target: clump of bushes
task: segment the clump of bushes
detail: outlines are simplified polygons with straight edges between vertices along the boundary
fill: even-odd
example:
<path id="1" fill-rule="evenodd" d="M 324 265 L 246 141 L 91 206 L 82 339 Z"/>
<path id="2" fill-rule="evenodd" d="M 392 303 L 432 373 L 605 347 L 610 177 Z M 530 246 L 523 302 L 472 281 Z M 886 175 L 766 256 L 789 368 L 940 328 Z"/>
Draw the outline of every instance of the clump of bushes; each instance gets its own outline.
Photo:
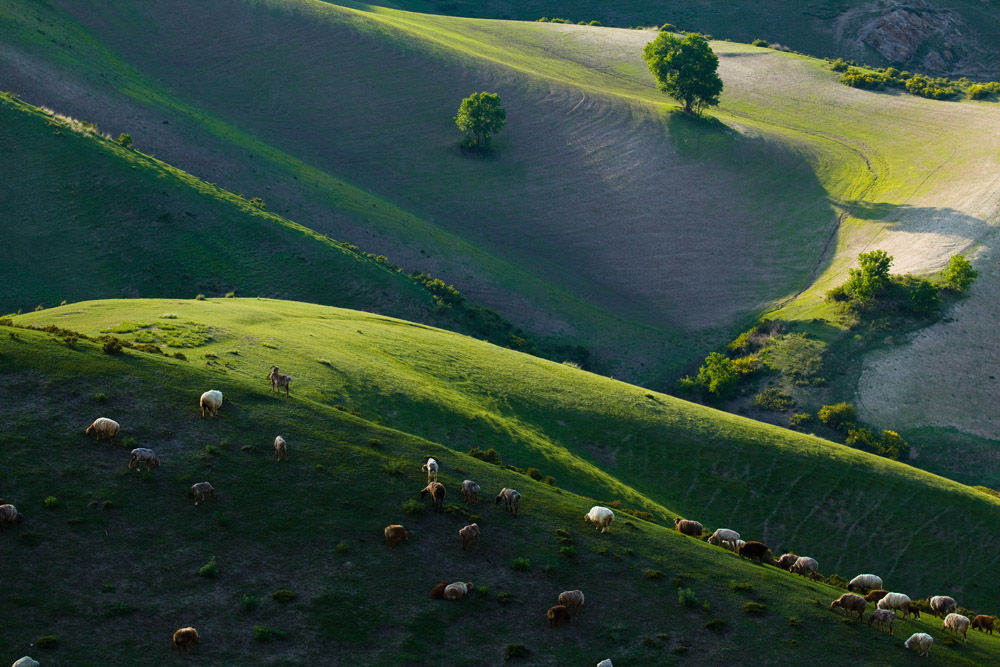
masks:
<path id="1" fill-rule="evenodd" d="M 244 611 L 248 612 L 253 610 L 257 608 L 259 604 L 259 600 L 256 596 L 249 594 L 242 596 L 240 603 Z"/>
<path id="2" fill-rule="evenodd" d="M 801 428 L 813 423 L 817 418 L 811 413 L 802 412 L 804 413 L 794 413 L 789 419 L 789 425 L 793 428 Z"/>
<path id="3" fill-rule="evenodd" d="M 743 611 L 748 614 L 753 615 L 762 615 L 766 612 L 768 608 L 766 604 L 753 601 L 749 601 L 743 604 Z"/>
<path id="4" fill-rule="evenodd" d="M 496 465 L 502 465 L 502 462 L 498 453 L 494 448 L 490 448 L 484 451 L 476 446 L 468 451 L 469 455 L 482 461 Z"/>
<path id="5" fill-rule="evenodd" d="M 763 39 L 754 39 L 751 43 L 751 45 L 758 47 L 767 47 L 768 45 L 768 41 Z"/>
<path id="6" fill-rule="evenodd" d="M 252 632 L 252 636 L 254 640 L 264 643 L 271 641 L 273 639 L 285 639 L 287 635 L 283 632 L 263 625 L 253 626 Z"/>
<path id="7" fill-rule="evenodd" d="M 778 412 L 790 410 L 797 404 L 792 395 L 785 391 L 774 387 L 769 387 L 755 396 L 752 401 L 753 406 L 759 409 Z"/>
<path id="8" fill-rule="evenodd" d="M 845 402 L 841 402 L 833 405 L 825 405 L 820 408 L 817 415 L 820 422 L 837 430 L 844 430 L 853 425 L 857 418 L 856 410 L 853 405 Z"/>
<path id="9" fill-rule="evenodd" d="M 529 571 L 531 567 L 529 558 L 519 557 L 510 561 L 510 566 L 512 570 L 518 571 L 525 572 Z"/>
<path id="10" fill-rule="evenodd" d="M 295 593 L 287 589 L 280 589 L 272 593 L 271 597 L 275 600 L 282 603 L 286 603 L 291 601 L 296 597 Z"/>

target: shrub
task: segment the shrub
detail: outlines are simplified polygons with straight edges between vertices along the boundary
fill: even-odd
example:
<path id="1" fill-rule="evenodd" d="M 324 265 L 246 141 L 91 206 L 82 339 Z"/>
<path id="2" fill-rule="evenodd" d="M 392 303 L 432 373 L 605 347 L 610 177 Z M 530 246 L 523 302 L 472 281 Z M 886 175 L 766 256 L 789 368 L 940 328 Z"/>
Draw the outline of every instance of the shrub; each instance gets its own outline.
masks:
<path id="1" fill-rule="evenodd" d="M 845 579 L 838 574 L 832 574 L 824 580 L 824 583 L 839 588 L 846 589 L 849 583 L 849 581 Z"/>
<path id="2" fill-rule="evenodd" d="M 556 484 L 556 480 L 553 476 L 549 475 L 546 475 L 543 481 L 546 485 L 553 486 L 557 485 Z"/>
<path id="3" fill-rule="evenodd" d="M 945 287 L 960 292 L 967 290 L 974 283 L 978 276 L 978 272 L 972 268 L 971 264 L 964 255 L 958 254 L 951 257 L 949 265 L 940 273 L 945 282 Z"/>
<path id="4" fill-rule="evenodd" d="M 769 46 L 767 40 L 761 39 L 757 38 L 759 39 L 754 39 L 751 43 L 751 45 L 758 47 L 765 47 Z"/>
<path id="5" fill-rule="evenodd" d="M 831 70 L 839 73 L 846 72 L 849 66 L 849 64 L 842 58 L 837 58 L 831 65 Z"/>
<path id="6" fill-rule="evenodd" d="M 763 367 L 758 356 L 752 354 L 732 360 L 733 368 L 739 376 L 747 376 L 757 372 Z"/>
<path id="7" fill-rule="evenodd" d="M 913 278 L 908 276 L 904 277 L 903 286 L 907 287 L 910 307 L 915 313 L 928 313 L 936 310 L 941 306 L 941 301 L 938 288 L 928 280 L 920 278 Z"/>
<path id="8" fill-rule="evenodd" d="M 683 606 L 690 607 L 700 606 L 701 602 L 697 598 L 693 590 L 689 588 L 680 588 L 678 591 L 678 603 Z"/>
<path id="9" fill-rule="evenodd" d="M 815 416 L 811 413 L 795 413 L 789 419 L 789 425 L 794 428 L 802 427 L 812 423 L 815 421 Z"/>
<path id="10" fill-rule="evenodd" d="M 865 253 L 859 253 L 857 260 L 860 267 L 849 269 L 849 278 L 844 285 L 844 291 L 856 304 L 866 304 L 873 301 L 889 280 L 889 271 L 894 258 L 881 249 Z"/>
<path id="11" fill-rule="evenodd" d="M 177 359 L 179 360 L 186 361 L 187 359 L 186 355 L 181 352 L 175 352 L 172 356 Z"/>
<path id="12" fill-rule="evenodd" d="M 257 597 L 253 595 L 248 594 L 242 596 L 240 603 L 244 611 L 248 612 L 253 610 L 257 608 L 259 604 L 259 601 Z"/>
<path id="13" fill-rule="evenodd" d="M 796 403 L 793 397 L 787 392 L 777 388 L 770 387 L 753 397 L 752 404 L 759 409 L 774 411 L 785 411 L 795 407 Z"/>
<path id="14" fill-rule="evenodd" d="M 748 614 L 755 615 L 761 615 L 765 613 L 768 607 L 764 604 L 752 601 L 749 601 L 743 604 L 743 611 Z"/>
<path id="15" fill-rule="evenodd" d="M 539 481 L 543 480 L 543 476 L 540 470 L 536 468 L 527 468 L 527 475 L 534 480 Z"/>
<path id="16" fill-rule="evenodd" d="M 661 32 L 677 32 L 676 25 L 669 23 L 665 23 L 660 26 L 658 30 Z"/>
<path id="17" fill-rule="evenodd" d="M 725 629 L 726 621 L 722 619 L 714 619 L 705 623 L 704 627 L 715 632 L 721 632 Z"/>
<path id="18" fill-rule="evenodd" d="M 208 454 L 213 455 L 217 455 L 221 452 L 218 447 L 214 445 L 206 445 L 205 450 Z"/>
<path id="19" fill-rule="evenodd" d="M 215 556 L 213 556 L 210 561 L 199 569 L 198 574 L 203 577 L 215 579 L 219 577 L 219 570 Z"/>
<path id="20" fill-rule="evenodd" d="M 346 542 L 342 541 L 337 544 L 335 548 L 336 552 L 341 554 L 349 552 L 349 547 Z"/>
<path id="21" fill-rule="evenodd" d="M 574 558 L 577 554 L 574 546 L 568 545 L 569 546 L 564 546 L 559 549 L 559 554 L 564 557 L 569 558 Z"/>
<path id="22" fill-rule="evenodd" d="M 591 20 L 587 25 L 597 27 L 603 27 L 603 24 L 599 21 L 595 20 Z"/>
<path id="23" fill-rule="evenodd" d="M 845 402 L 841 402 L 833 405 L 825 405 L 821 407 L 818 413 L 818 417 L 819 421 L 826 425 L 839 430 L 845 430 L 857 419 L 856 411 L 853 405 Z"/>
<path id="24" fill-rule="evenodd" d="M 415 499 L 408 499 L 401 504 L 401 510 L 408 515 L 413 515 L 421 513 L 424 508 L 424 504 Z"/>
<path id="25" fill-rule="evenodd" d="M 514 658 L 526 657 L 529 653 L 528 649 L 524 645 L 518 644 L 508 644 L 505 648 L 504 656 L 505 660 L 510 660 Z"/>
<path id="26" fill-rule="evenodd" d="M 254 197 L 249 200 L 249 204 L 262 210 L 266 208 L 265 202 L 259 197 Z"/>
<path id="27" fill-rule="evenodd" d="M 490 592 L 489 587 L 485 586 L 476 586 L 476 590 L 477 594 L 485 598 L 489 596 Z"/>
<path id="28" fill-rule="evenodd" d="M 706 393 L 721 397 L 729 394 L 736 385 L 739 379 L 739 374 L 732 360 L 720 353 L 714 351 L 706 357 L 695 378 L 685 377 L 681 382 L 681 387 L 685 389 L 699 388 Z"/>
<path id="29" fill-rule="evenodd" d="M 661 646 L 655 639 L 649 636 L 645 636 L 642 641 L 642 645 L 646 648 L 657 648 Z"/>
<path id="30" fill-rule="evenodd" d="M 797 627 L 801 626 L 801 620 L 794 616 L 792 616 L 788 618 L 788 624 L 793 627 Z"/>
<path id="31" fill-rule="evenodd" d="M 46 649 L 53 649 L 57 647 L 59 643 L 58 637 L 51 635 L 46 636 L 42 636 L 36 640 L 35 644 L 41 648 Z"/>
<path id="32" fill-rule="evenodd" d="M 510 561 L 510 566 L 512 570 L 518 571 L 525 572 L 529 571 L 531 567 L 529 559 L 522 557 L 518 557 Z"/>
<path id="33" fill-rule="evenodd" d="M 98 392 L 93 395 L 94 400 L 99 403 L 107 403 L 108 399 L 107 395 L 101 392 Z"/>
<path id="34" fill-rule="evenodd" d="M 514 601 L 514 597 L 512 593 L 506 592 L 499 592 L 496 597 L 497 602 L 503 604 L 507 604 Z"/>
<path id="35" fill-rule="evenodd" d="M 909 446 L 907 442 L 896 432 L 889 430 L 883 430 L 881 436 L 875 444 L 875 448 L 876 452 L 893 460 L 898 460 L 899 457 L 908 450 Z"/>
<path id="36" fill-rule="evenodd" d="M 732 590 L 746 591 L 750 591 L 754 590 L 754 585 L 750 582 L 744 582 L 738 583 L 733 580 L 729 580 L 729 588 Z"/>
<path id="37" fill-rule="evenodd" d="M 651 569 L 647 569 L 644 573 L 644 577 L 651 580 L 663 578 L 665 575 L 660 571 Z"/>
<path id="38" fill-rule="evenodd" d="M 107 354 L 121 354 L 123 350 L 122 340 L 112 336 L 107 336 L 104 340 L 102 347 L 103 352 Z"/>
<path id="39" fill-rule="evenodd" d="M 868 428 L 853 428 L 848 430 L 848 434 L 845 442 L 848 446 L 869 451 L 874 451 L 875 447 L 875 436 Z"/>
<path id="40" fill-rule="evenodd" d="M 111 604 L 107 607 L 107 616 L 124 616 L 136 611 L 123 601 L 118 601 Z"/>
<path id="41" fill-rule="evenodd" d="M 502 465 L 500 457 L 497 451 L 493 447 L 484 451 L 477 447 L 475 447 L 468 451 L 469 455 L 482 461 L 496 465 Z"/>
<path id="42" fill-rule="evenodd" d="M 56 508 L 59 504 L 59 500 L 53 496 L 47 496 L 43 502 L 46 508 L 51 509 Z"/>
<path id="43" fill-rule="evenodd" d="M 127 133 L 121 133 L 117 140 L 117 143 L 124 148 L 131 149 L 133 145 L 133 141 L 131 135 Z"/>
<path id="44" fill-rule="evenodd" d="M 399 476 L 404 474 L 407 466 L 401 461 L 396 460 L 394 461 L 389 461 L 381 467 L 383 471 L 390 475 Z"/>
<path id="45" fill-rule="evenodd" d="M 253 626 L 252 635 L 254 640 L 264 643 L 271 641 L 273 639 L 285 639 L 287 635 L 281 631 L 273 629 L 267 626 L 259 625 Z"/>
<path id="46" fill-rule="evenodd" d="M 272 593 L 271 597 L 276 601 L 283 603 L 287 603 L 291 601 L 296 597 L 295 593 L 287 589 L 280 589 Z"/>

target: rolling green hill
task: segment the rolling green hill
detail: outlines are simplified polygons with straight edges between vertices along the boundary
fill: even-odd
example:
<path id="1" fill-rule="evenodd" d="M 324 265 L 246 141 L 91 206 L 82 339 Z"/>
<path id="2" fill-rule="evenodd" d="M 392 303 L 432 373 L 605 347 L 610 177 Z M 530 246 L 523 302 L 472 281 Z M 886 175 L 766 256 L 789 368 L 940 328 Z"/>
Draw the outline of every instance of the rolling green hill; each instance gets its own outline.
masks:
<path id="1" fill-rule="evenodd" d="M 186 361 L 131 350 L 109 356 L 91 339 L 65 344 L 66 334 L 3 327 L 0 356 L 4 379 L 0 414 L 8 442 L 0 453 L 3 495 L 26 515 L 24 524 L 0 536 L 7 583 L 0 603 L 6 622 L 0 653 L 66 664 L 179 664 L 168 639 L 175 628 L 194 624 L 203 636 L 195 654 L 216 664 L 283 664 L 350 659 L 368 664 L 497 664 L 507 643 L 528 646 L 531 664 L 588 664 L 609 656 L 623 665 L 689 659 L 721 661 L 756 650 L 771 664 L 800 664 L 833 651 L 859 664 L 882 664 L 902 655 L 901 639 L 919 629 L 937 638 L 930 663 L 985 665 L 1000 653 L 1000 639 L 974 634 L 968 644 L 947 647 L 934 620 L 897 622 L 896 639 L 841 620 L 825 607 L 840 591 L 747 561 L 620 512 L 610 536 L 600 536 L 579 519 L 596 497 L 615 495 L 665 518 L 669 502 L 711 525 L 724 499 L 731 510 L 726 522 L 751 538 L 760 532 L 757 505 L 779 512 L 762 526 L 765 535 L 789 534 L 778 524 L 796 515 L 795 546 L 839 567 L 880 571 L 892 588 L 938 592 L 939 585 L 964 586 L 963 602 L 996 600 L 995 582 L 976 553 L 995 551 L 997 502 L 945 480 L 824 442 L 760 425 L 442 331 L 365 313 L 270 300 L 222 299 L 200 301 L 154 300 L 86 302 L 16 317 L 19 326 L 51 323 L 92 335 L 114 323 L 119 337 L 158 340 L 184 336 Z M 425 484 L 418 465 L 430 454 L 442 462 L 448 512 L 407 514 L 402 507 Z M 505 462 L 540 465 L 557 479 L 556 488 L 462 454 L 468 443 L 499 446 Z M 543 616 L 559 590 L 584 588 L 588 602 L 568 627 L 550 631 Z M 597 426 L 617 429 L 617 449 L 599 461 L 555 432 L 586 434 Z M 467 580 L 487 588 L 454 605 L 429 600 L 425 592 L 440 579 Z M 87 440 L 82 430 L 98 413 L 118 418 L 124 427 L 118 446 Z M 164 464 L 149 474 L 125 470 L 128 446 L 154 447 Z M 484 529 L 480 551 L 462 554 L 455 533 L 473 515 Z M 643 478 L 626 464 L 640 453 L 662 465 L 657 489 L 641 489 Z M 291 399 L 272 394 L 264 376 L 272 361 L 294 376 Z M 503 484 L 525 494 L 517 521 L 490 501 Z M 202 420 L 196 397 L 210 387 L 227 396 L 218 419 Z M 480 508 L 465 507 L 454 497 L 463 478 L 477 479 L 485 490 Z M 407 525 L 410 541 L 390 553 L 380 532 L 391 521 Z M 219 493 L 198 509 L 185 494 L 186 486 L 208 479 Z M 270 442 L 279 431 L 289 443 L 290 463 L 275 463 Z M 250 637 L 259 624 L 288 634 L 261 645 Z M 703 502 L 709 468 L 722 476 L 712 492 L 720 502 Z M 27 645 L 45 633 L 60 639 L 51 653 Z M 220 573 L 217 580 L 196 575 L 214 555 Z M 283 607 L 268 596 L 282 587 L 297 596 Z M 818 461 L 839 482 L 820 487 Z M 767 605 L 759 618 L 743 611 L 746 601 Z M 689 607 L 678 603 L 679 586 L 698 599 Z M 527 559 L 527 572 L 509 566 L 515 558 Z M 765 456 L 774 464 L 755 476 Z M 523 406 L 531 394 L 538 414 Z M 708 463 L 715 448 L 728 453 Z M 681 476 L 698 483 L 683 489 Z"/>

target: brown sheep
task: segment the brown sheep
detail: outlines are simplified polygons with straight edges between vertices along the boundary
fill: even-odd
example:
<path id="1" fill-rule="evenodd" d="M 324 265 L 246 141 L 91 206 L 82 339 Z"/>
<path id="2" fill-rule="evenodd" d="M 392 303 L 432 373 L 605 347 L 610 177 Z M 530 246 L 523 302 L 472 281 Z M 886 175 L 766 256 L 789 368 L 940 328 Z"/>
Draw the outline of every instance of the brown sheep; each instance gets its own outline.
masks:
<path id="1" fill-rule="evenodd" d="M 864 596 L 865 600 L 870 603 L 877 603 L 889 593 L 889 591 L 882 589 L 874 589 Z"/>
<path id="2" fill-rule="evenodd" d="M 550 607 L 547 611 L 547 616 L 550 627 L 554 627 L 558 628 L 562 624 L 570 622 L 571 618 L 570 612 L 566 606 L 560 604 Z"/>
<path id="3" fill-rule="evenodd" d="M 419 493 L 422 500 L 429 492 L 431 495 L 433 510 L 440 512 L 443 508 L 443 503 L 446 493 L 444 485 L 438 482 L 431 482 Z"/>
<path id="4" fill-rule="evenodd" d="M 276 460 L 280 462 L 283 458 L 286 462 L 288 461 L 287 448 L 287 444 L 281 435 L 277 435 L 274 441 L 274 448 L 276 456 Z"/>
<path id="5" fill-rule="evenodd" d="M 863 613 L 867 607 L 867 603 L 861 596 L 851 593 L 845 593 L 836 600 L 831 603 L 830 610 L 837 608 L 842 608 L 846 614 L 857 612 L 859 621 L 863 619 Z"/>
<path id="6" fill-rule="evenodd" d="M 194 644 L 200 642 L 200 638 L 196 629 L 192 627 L 186 627 L 177 630 L 173 635 L 173 641 L 178 652 L 189 653 Z"/>
<path id="7" fill-rule="evenodd" d="M 995 622 L 994 616 L 988 615 L 983 615 L 981 614 L 976 616 L 972 620 L 971 627 L 992 635 Z"/>
<path id="8" fill-rule="evenodd" d="M 576 590 L 562 592 L 558 597 L 558 603 L 566 607 L 573 615 L 577 614 L 584 603 L 585 597 L 581 590 L 576 589 Z"/>
<path id="9" fill-rule="evenodd" d="M 756 541 L 751 541 L 746 543 L 739 548 L 738 552 L 741 557 L 758 560 L 761 564 L 770 552 L 770 549 L 763 543 Z"/>
<path id="10" fill-rule="evenodd" d="M 268 376 L 272 386 L 272 392 L 277 391 L 280 393 L 280 388 L 284 387 L 286 391 L 286 397 L 289 397 L 289 387 L 292 376 L 280 374 L 277 366 L 272 366 L 271 374 Z"/>
<path id="11" fill-rule="evenodd" d="M 791 566 L 797 561 L 798 555 L 791 553 L 784 553 L 775 563 L 776 566 L 787 571 L 789 570 Z"/>
<path id="12" fill-rule="evenodd" d="M 442 581 L 431 589 L 429 596 L 432 599 L 444 599 L 444 593 L 445 589 L 448 585 L 447 582 Z"/>
<path id="13" fill-rule="evenodd" d="M 394 524 L 388 526 L 384 529 L 384 533 L 387 544 L 390 549 L 394 548 L 397 544 L 401 544 L 408 537 L 408 533 L 402 525 Z"/>
<path id="14" fill-rule="evenodd" d="M 199 505 L 199 502 L 202 502 L 209 497 L 214 499 L 214 489 L 209 482 L 201 482 L 192 485 L 191 489 L 195 498 L 195 506 Z"/>
<path id="15" fill-rule="evenodd" d="M 478 549 L 479 541 L 480 529 L 477 523 L 473 523 L 466 526 L 459 531 L 462 549 L 463 551 L 467 550 L 467 547 L 474 544 Z"/>
<path id="16" fill-rule="evenodd" d="M 683 534 L 699 538 L 703 531 L 703 526 L 699 521 L 681 519 L 680 517 L 674 517 L 675 529 Z"/>
<path id="17" fill-rule="evenodd" d="M 10 504 L 2 504 L 0 507 L 0 532 L 3 531 L 4 526 L 14 524 L 14 523 L 21 524 L 23 521 L 23 515 L 17 511 L 16 507 Z"/>

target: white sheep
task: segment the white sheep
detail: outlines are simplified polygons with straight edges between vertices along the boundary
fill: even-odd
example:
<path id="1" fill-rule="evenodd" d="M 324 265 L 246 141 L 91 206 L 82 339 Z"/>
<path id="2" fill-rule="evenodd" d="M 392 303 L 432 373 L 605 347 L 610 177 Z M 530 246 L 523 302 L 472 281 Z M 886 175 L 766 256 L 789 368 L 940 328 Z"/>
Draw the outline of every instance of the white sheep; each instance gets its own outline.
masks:
<path id="1" fill-rule="evenodd" d="M 877 609 L 892 610 L 894 614 L 896 609 L 903 612 L 903 617 L 906 618 L 912 613 L 919 619 L 919 612 L 915 607 L 911 607 L 911 600 L 907 595 L 896 592 L 890 592 L 877 602 Z"/>
<path id="2" fill-rule="evenodd" d="M 598 529 L 603 533 L 608 533 L 610 530 L 610 526 L 614 519 L 614 514 L 612 510 L 606 507 L 600 506 L 593 506 L 588 513 L 584 517 L 585 522 L 590 523 L 594 523 Z"/>
<path id="3" fill-rule="evenodd" d="M 11 667 L 39 667 L 40 663 L 28 656 L 24 656 L 15 662 Z"/>
<path id="4" fill-rule="evenodd" d="M 437 461 L 433 458 L 428 458 L 426 463 L 422 467 L 422 472 L 427 473 L 427 480 L 428 484 L 437 481 L 439 467 Z"/>
<path id="5" fill-rule="evenodd" d="M 796 560 L 789 568 L 789 572 L 804 576 L 818 573 L 818 562 L 814 559 L 810 557 L 800 556 Z"/>
<path id="6" fill-rule="evenodd" d="M 135 462 L 137 472 L 144 463 L 148 473 L 152 466 L 158 467 L 161 465 L 160 461 L 153 450 L 146 448 L 136 448 L 131 451 L 131 456 L 128 466 L 129 470 Z"/>
<path id="7" fill-rule="evenodd" d="M 274 448 L 277 462 L 283 460 L 288 461 L 287 448 L 287 444 L 281 435 L 277 435 L 274 441 Z"/>
<path id="8" fill-rule="evenodd" d="M 470 582 L 456 582 L 446 586 L 444 590 L 444 599 L 449 600 L 460 600 L 473 590 L 473 584 Z"/>
<path id="9" fill-rule="evenodd" d="M 740 549 L 741 548 L 746 544 L 746 540 L 738 539 L 734 545 L 734 551 L 738 553 Z"/>
<path id="10" fill-rule="evenodd" d="M 203 417 L 210 414 L 214 418 L 218 413 L 223 401 L 223 394 L 217 390 L 210 390 L 205 392 L 201 395 L 199 403 L 202 411 Z"/>
<path id="11" fill-rule="evenodd" d="M 887 625 L 890 635 L 894 635 L 893 624 L 896 618 L 895 612 L 883 609 L 876 609 L 868 620 L 868 626 L 871 627 L 873 623 L 878 623 L 880 629 L 882 629 L 883 625 Z"/>
<path id="12" fill-rule="evenodd" d="M 578 613 L 580 608 L 584 605 L 585 597 L 583 593 L 578 589 L 575 590 L 562 592 L 558 597 L 558 603 L 566 607 L 574 615 Z"/>
<path id="13" fill-rule="evenodd" d="M 119 423 L 111 419 L 104 417 L 98 417 L 86 430 L 84 435 L 89 435 L 94 434 L 98 441 L 103 437 L 108 437 L 112 446 L 116 435 L 120 429 Z"/>
<path id="14" fill-rule="evenodd" d="M 609 659 L 605 659 L 598 663 L 596 667 L 613 667 L 612 661 Z"/>
<path id="15" fill-rule="evenodd" d="M 464 480 L 462 484 L 462 492 L 465 502 L 474 505 L 478 505 L 478 495 L 481 490 L 480 486 L 471 480 Z"/>
<path id="16" fill-rule="evenodd" d="M 847 589 L 852 592 L 856 589 L 862 590 L 881 589 L 883 588 L 883 583 L 881 578 L 873 574 L 860 574 L 850 581 Z"/>
<path id="17" fill-rule="evenodd" d="M 723 545 L 735 550 L 736 546 L 741 537 L 739 533 L 733 530 L 724 528 L 719 528 L 709 537 L 708 542 L 714 545 Z"/>
<path id="18" fill-rule="evenodd" d="M 517 518 L 519 510 L 519 502 L 521 498 L 521 494 L 515 490 L 510 488 L 504 487 L 497 496 L 495 500 L 495 504 L 499 504 L 502 499 L 505 503 L 505 510 L 513 513 L 515 519 Z"/>
<path id="19" fill-rule="evenodd" d="M 932 636 L 926 633 L 914 633 L 904 643 L 905 648 L 910 649 L 916 649 L 918 656 L 927 656 L 934 641 Z"/>
<path id="20" fill-rule="evenodd" d="M 23 516 L 14 505 L 8 504 L 0 504 L 0 532 L 2 532 L 4 526 L 15 523 L 19 524 L 23 522 Z"/>
<path id="21" fill-rule="evenodd" d="M 954 598 L 947 596 L 939 596 L 930 597 L 929 604 L 934 613 L 939 615 L 942 617 L 957 610 L 957 603 Z"/>
<path id="22" fill-rule="evenodd" d="M 951 630 L 956 637 L 960 632 L 964 641 L 967 641 L 966 633 L 971 623 L 970 619 L 963 615 L 955 613 L 949 613 L 945 618 L 942 624 L 942 630 Z"/>
<path id="23" fill-rule="evenodd" d="M 214 489 L 208 481 L 194 484 L 191 488 L 195 498 L 195 506 L 199 505 L 199 502 L 203 501 L 208 497 L 214 498 Z"/>

